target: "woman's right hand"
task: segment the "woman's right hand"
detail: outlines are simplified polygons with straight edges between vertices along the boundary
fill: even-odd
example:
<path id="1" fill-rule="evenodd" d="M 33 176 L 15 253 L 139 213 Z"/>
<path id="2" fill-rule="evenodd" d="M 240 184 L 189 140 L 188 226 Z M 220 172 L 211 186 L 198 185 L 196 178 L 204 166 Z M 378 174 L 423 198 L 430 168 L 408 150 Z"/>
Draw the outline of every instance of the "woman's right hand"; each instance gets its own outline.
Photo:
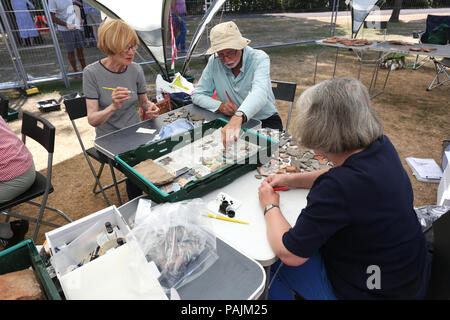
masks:
<path id="1" fill-rule="evenodd" d="M 272 187 L 289 187 L 287 179 L 288 181 L 288 175 L 286 174 L 271 174 L 263 181 L 265 181 Z"/>
<path id="2" fill-rule="evenodd" d="M 122 106 L 123 102 L 129 99 L 130 97 L 128 88 L 118 87 L 113 91 L 112 96 L 112 105 L 115 111 L 119 110 Z"/>

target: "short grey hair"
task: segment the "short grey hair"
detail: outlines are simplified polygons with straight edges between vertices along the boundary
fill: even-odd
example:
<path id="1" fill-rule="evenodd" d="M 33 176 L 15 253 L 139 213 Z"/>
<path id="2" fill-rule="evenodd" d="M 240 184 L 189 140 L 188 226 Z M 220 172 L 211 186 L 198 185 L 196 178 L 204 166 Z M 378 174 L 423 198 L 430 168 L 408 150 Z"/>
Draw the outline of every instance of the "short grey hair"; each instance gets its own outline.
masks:
<path id="1" fill-rule="evenodd" d="M 358 80 L 346 78 L 336 78 L 324 81 L 304 91 L 296 103 L 298 114 L 294 122 L 293 136 L 302 145 L 307 148 L 319 150 L 323 152 L 334 154 L 357 150 L 368 146 L 383 134 L 383 128 L 371 105 L 370 98 L 367 88 Z"/>

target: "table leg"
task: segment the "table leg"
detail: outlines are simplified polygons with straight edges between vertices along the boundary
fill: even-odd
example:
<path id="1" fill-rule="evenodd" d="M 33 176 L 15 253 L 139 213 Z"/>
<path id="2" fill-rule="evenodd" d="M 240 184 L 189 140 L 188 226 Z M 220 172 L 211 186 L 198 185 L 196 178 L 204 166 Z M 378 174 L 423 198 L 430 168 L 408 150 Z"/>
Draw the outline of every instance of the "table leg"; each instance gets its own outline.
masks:
<path id="1" fill-rule="evenodd" d="M 114 185 L 116 192 L 117 198 L 118 196 L 119 204 L 121 205 L 123 204 L 121 199 L 119 190 L 115 174 L 114 169 L 112 162 L 113 161 L 109 158 L 108 157 L 108 162 L 111 172 L 111 173 L 113 180 Z"/>
<path id="2" fill-rule="evenodd" d="M 268 293 L 271 286 L 280 269 L 283 265 L 283 264 L 281 261 L 272 279 L 270 279 L 270 274 L 271 266 L 265 266 L 264 269 L 266 273 L 266 277 L 265 288 L 262 296 L 264 300 L 268 300 Z"/>
<path id="3" fill-rule="evenodd" d="M 333 77 L 332 77 L 334 80 L 336 71 L 337 65 L 338 55 L 339 51 L 339 47 L 337 47 L 336 50 L 335 61 L 334 66 Z"/>
<path id="4" fill-rule="evenodd" d="M 316 76 L 317 70 L 318 60 L 321 53 L 322 52 L 322 48 L 319 48 L 316 55 L 315 67 L 314 71 L 313 84 L 317 83 L 316 82 Z"/>

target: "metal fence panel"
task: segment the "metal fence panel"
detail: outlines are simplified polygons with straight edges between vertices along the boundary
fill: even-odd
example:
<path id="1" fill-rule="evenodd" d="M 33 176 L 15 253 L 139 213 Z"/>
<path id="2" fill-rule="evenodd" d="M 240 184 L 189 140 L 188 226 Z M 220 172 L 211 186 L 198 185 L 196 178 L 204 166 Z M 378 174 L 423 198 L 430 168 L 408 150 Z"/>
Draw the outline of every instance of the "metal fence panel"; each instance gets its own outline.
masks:
<path id="1" fill-rule="evenodd" d="M 0 0 L 0 89 L 11 87 L 21 87 L 31 84 L 58 79 L 65 81 L 67 87 L 70 83 L 67 77 L 80 76 L 81 72 L 79 60 L 76 54 L 78 72 L 74 72 L 69 60 L 66 48 L 56 27 L 48 23 L 51 19 L 46 4 L 48 0 Z M 247 18 L 237 23 L 243 35 L 252 40 L 252 47 L 263 47 L 283 45 L 318 39 L 330 35 L 330 20 L 334 0 L 308 0 L 304 1 L 284 0 L 255 0 L 251 1 L 227 0 L 210 24 L 199 42 L 194 55 L 202 55 L 208 47 L 208 32 L 213 25 L 224 21 L 233 20 L 237 21 L 242 17 Z M 80 0 L 82 6 L 78 8 L 82 21 L 83 55 L 86 65 L 98 60 L 105 56 L 96 46 L 96 31 L 100 21 L 100 15 Z M 188 48 L 197 26 L 209 4 L 213 0 L 186 0 L 187 11 L 186 20 L 187 30 L 186 47 Z M 406 8 L 450 7 L 450 0 L 413 0 L 403 2 L 403 8 L 399 18 Z M 152 67 L 153 62 L 149 54 L 141 46 L 137 52 L 135 61 L 144 65 L 144 70 L 152 69 L 152 77 L 157 74 L 157 69 Z M 349 14 L 348 6 L 342 1 L 336 1 L 339 5 L 339 15 Z M 393 8 L 396 0 L 387 0 L 381 9 Z M 277 22 L 278 30 L 270 23 L 264 23 L 264 19 Z M 307 12 L 299 16 L 298 12 Z M 286 27 L 279 28 L 280 24 Z M 170 53 L 169 42 L 167 46 Z"/>

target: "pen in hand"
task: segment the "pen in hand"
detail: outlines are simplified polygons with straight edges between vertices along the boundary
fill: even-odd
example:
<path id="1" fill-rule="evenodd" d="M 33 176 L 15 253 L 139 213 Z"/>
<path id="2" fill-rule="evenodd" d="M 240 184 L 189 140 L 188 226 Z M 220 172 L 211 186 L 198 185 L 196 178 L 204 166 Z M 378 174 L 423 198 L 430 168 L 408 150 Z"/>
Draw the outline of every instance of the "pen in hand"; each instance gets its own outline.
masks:
<path id="1" fill-rule="evenodd" d="M 104 89 L 113 91 L 117 89 L 115 88 L 105 87 L 101 87 Z M 128 88 L 129 93 L 131 94 L 136 93 L 136 91 L 130 90 Z"/>
<path id="2" fill-rule="evenodd" d="M 230 97 L 226 89 L 225 91 L 227 96 L 230 102 L 233 103 L 233 102 Z"/>

